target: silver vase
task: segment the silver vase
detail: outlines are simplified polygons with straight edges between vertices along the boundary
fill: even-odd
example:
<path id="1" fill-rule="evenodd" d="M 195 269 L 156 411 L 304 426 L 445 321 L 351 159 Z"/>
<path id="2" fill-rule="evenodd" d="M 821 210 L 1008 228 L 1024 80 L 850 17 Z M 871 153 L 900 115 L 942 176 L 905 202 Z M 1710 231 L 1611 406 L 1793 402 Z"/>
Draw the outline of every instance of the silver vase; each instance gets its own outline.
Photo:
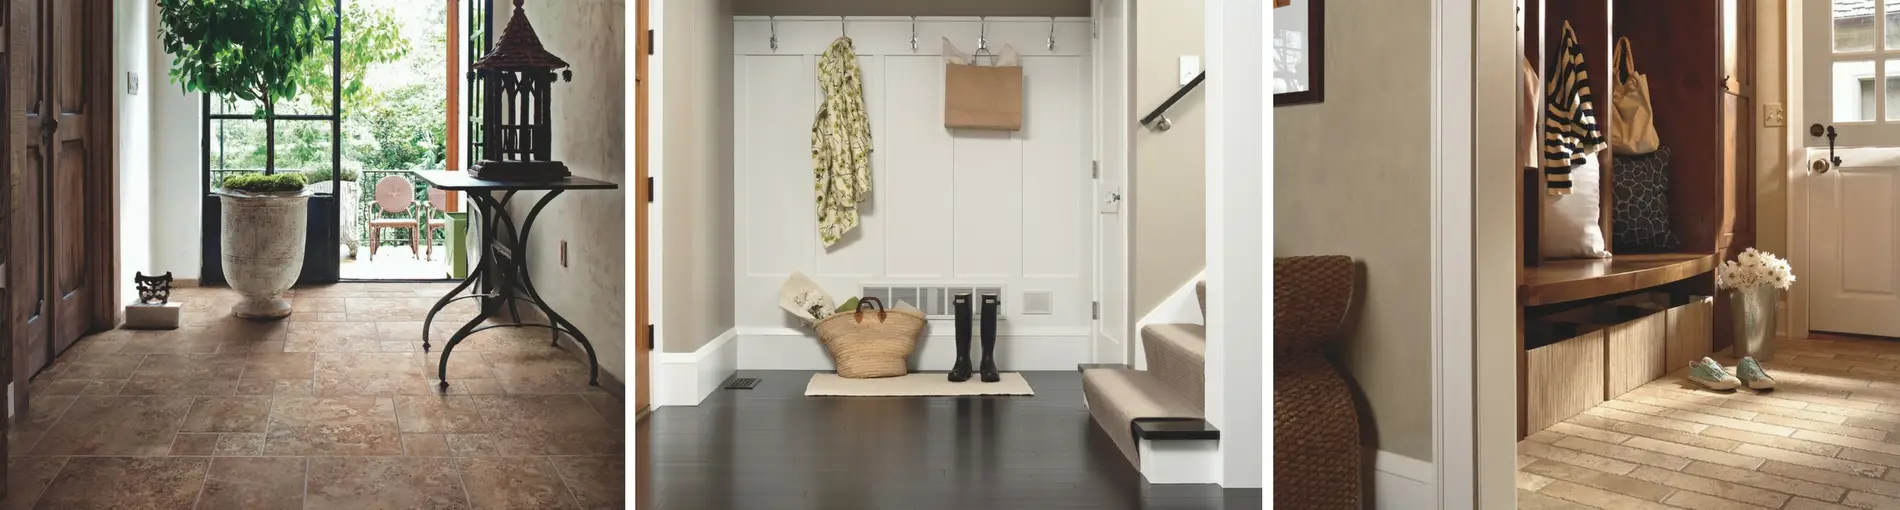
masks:
<path id="1" fill-rule="evenodd" d="M 1767 284 L 1729 290 L 1729 294 L 1736 337 L 1732 349 L 1733 355 L 1738 358 L 1751 357 L 1762 362 L 1770 361 L 1773 356 L 1773 342 L 1776 331 L 1776 307 L 1779 295 L 1778 290 Z"/>

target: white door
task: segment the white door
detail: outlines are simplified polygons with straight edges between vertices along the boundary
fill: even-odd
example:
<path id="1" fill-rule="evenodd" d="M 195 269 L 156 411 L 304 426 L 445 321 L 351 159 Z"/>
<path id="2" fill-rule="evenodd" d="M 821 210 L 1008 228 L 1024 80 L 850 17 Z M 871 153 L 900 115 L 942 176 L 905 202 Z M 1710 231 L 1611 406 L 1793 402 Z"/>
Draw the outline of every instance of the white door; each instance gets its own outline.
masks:
<path id="1" fill-rule="evenodd" d="M 1900 2 L 1889 0 L 1802 0 L 1799 71 L 1802 77 L 1802 125 L 1787 126 L 1808 135 L 1811 126 L 1833 127 L 1837 135 L 1834 153 L 1841 165 L 1817 169 L 1810 164 L 1830 159 L 1829 140 L 1824 136 L 1806 136 L 1807 156 L 1793 176 L 1805 189 L 1806 223 L 1790 227 L 1807 229 L 1808 240 L 1804 268 L 1796 268 L 1808 293 L 1809 330 L 1900 337 L 1900 233 L 1900 147 L 1900 90 Z"/>
<path id="2" fill-rule="evenodd" d="M 1097 363 L 1127 363 L 1132 325 L 1128 310 L 1127 226 L 1123 195 L 1134 121 L 1130 100 L 1129 0 L 1096 0 L 1093 15 L 1096 101 L 1095 120 L 1097 126 L 1094 191 L 1095 203 L 1096 298 L 1093 360 Z"/>

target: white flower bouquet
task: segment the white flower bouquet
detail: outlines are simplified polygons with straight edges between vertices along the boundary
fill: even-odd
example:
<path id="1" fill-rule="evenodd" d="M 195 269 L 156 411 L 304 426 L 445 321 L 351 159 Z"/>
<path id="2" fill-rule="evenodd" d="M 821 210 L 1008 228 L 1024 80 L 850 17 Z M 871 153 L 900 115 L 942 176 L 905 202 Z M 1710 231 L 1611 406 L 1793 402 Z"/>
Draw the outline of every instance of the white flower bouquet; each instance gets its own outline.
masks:
<path id="1" fill-rule="evenodd" d="M 1732 261 L 1725 261 L 1716 268 L 1717 284 L 1719 288 L 1734 290 L 1748 289 L 1766 285 L 1781 290 L 1789 289 L 1797 279 L 1786 260 L 1769 253 L 1749 248 Z"/>

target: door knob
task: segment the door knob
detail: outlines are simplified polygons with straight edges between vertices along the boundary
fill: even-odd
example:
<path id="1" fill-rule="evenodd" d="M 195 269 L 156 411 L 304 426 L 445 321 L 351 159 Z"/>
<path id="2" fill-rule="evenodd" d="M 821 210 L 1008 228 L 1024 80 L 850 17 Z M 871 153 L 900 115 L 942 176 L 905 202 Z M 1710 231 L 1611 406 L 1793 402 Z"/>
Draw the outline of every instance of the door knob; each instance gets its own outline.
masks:
<path id="1" fill-rule="evenodd" d="M 1810 162 L 1810 170 L 1818 174 L 1824 174 L 1832 168 L 1832 165 L 1826 160 L 1817 159 Z"/>

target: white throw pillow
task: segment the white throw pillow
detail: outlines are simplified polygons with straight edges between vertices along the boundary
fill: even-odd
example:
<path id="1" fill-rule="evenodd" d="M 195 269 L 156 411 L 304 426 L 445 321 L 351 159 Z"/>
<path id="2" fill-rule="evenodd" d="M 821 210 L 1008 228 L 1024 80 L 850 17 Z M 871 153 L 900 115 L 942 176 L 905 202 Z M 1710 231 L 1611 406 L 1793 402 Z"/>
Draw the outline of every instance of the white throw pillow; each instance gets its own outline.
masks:
<path id="1" fill-rule="evenodd" d="M 1600 168 L 1595 154 L 1585 155 L 1585 163 L 1571 170 L 1572 193 L 1565 195 L 1543 195 L 1544 210 L 1539 249 L 1546 259 L 1610 258 L 1600 223 L 1601 207 Z"/>

